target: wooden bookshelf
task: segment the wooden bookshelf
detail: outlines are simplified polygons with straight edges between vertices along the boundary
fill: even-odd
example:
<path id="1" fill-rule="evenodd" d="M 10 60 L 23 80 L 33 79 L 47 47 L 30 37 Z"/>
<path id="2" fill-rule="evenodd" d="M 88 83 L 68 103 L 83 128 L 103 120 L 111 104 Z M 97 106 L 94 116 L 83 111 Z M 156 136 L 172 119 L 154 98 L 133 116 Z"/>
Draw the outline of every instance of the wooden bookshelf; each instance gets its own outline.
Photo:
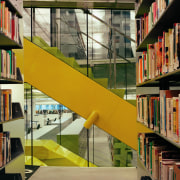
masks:
<path id="1" fill-rule="evenodd" d="M 144 15 L 144 13 L 148 13 L 149 11 L 150 5 L 155 1 L 153 0 L 143 0 L 142 3 L 138 4 L 136 12 L 135 18 L 138 18 Z"/>
<path id="2" fill-rule="evenodd" d="M 10 0 L 6 0 L 6 5 L 10 10 L 10 11 L 14 13 L 20 18 L 22 18 L 22 14 L 18 11 L 20 10 L 17 10 L 16 6 L 15 8 L 14 6 Z"/>
<path id="3" fill-rule="evenodd" d="M 21 44 L 19 44 L 15 41 L 5 35 L 4 33 L 0 32 L 0 49 L 5 49 L 9 50 L 10 49 L 22 49 L 23 48 Z"/>
<path id="4" fill-rule="evenodd" d="M 6 121 L 0 122 L 0 124 L 8 123 L 9 122 L 16 121 L 20 119 L 24 119 L 24 117 L 21 117 L 12 119 Z"/>
<path id="5" fill-rule="evenodd" d="M 180 11 L 179 9 L 180 5 L 180 1 L 174 0 L 169 4 L 169 5 L 161 16 L 158 20 L 154 26 L 147 35 L 141 43 L 137 48 L 136 51 L 138 52 L 143 51 L 147 49 L 147 44 L 152 44 L 156 42 L 159 35 L 160 37 L 164 31 L 168 30 L 168 29 L 173 27 L 173 23 L 178 22 L 180 22 Z"/>
<path id="6" fill-rule="evenodd" d="M 2 78 L 1 76 L 0 80 L 0 84 L 23 84 L 23 81 L 15 80 L 16 79 Z"/>
<path id="7" fill-rule="evenodd" d="M 142 83 L 136 85 L 136 87 L 143 87 L 156 86 L 156 87 L 160 86 L 160 81 L 164 81 L 162 80 L 169 82 L 171 86 L 177 86 L 179 85 L 180 75 L 180 69 L 176 69 L 178 70 L 175 70 L 172 72 L 167 73 L 162 75 L 146 81 Z"/>
<path id="8" fill-rule="evenodd" d="M 12 73 L 12 78 L 15 74 L 17 75 L 17 79 L 13 79 L 1 77 L 0 78 L 1 89 L 10 89 L 14 91 L 13 96 L 19 96 L 16 98 L 19 102 L 12 102 L 12 116 L 14 113 L 14 117 L 13 115 L 10 120 L 2 122 L 0 122 L 0 132 L 9 132 L 10 136 L 10 147 L 9 151 L 11 151 L 11 160 L 2 167 L 0 167 L 0 179 L 5 177 L 7 171 L 9 174 L 12 170 L 10 169 L 14 169 L 17 173 L 21 174 L 21 175 L 24 180 L 24 163 L 23 156 L 24 152 L 23 148 L 24 144 L 23 140 L 24 138 L 24 123 L 23 119 L 24 119 L 21 107 L 19 106 L 20 102 L 24 102 L 24 94 L 20 95 L 16 95 L 16 91 L 21 90 L 22 90 L 23 86 L 21 85 L 13 85 L 13 86 L 10 84 L 23 84 L 23 80 L 19 68 L 16 67 L 16 63 L 15 59 L 11 59 L 15 61 L 10 61 L 7 56 L 3 60 L 7 59 L 6 63 L 3 64 L 4 69 L 8 70 L 1 73 L 5 75 L 3 76 L 7 76 L 4 74 L 11 74 L 10 70 L 9 70 L 11 66 L 13 68 Z M 14 0 L 5 0 L 5 7 L 8 7 L 8 13 L 11 12 L 10 14 L 12 14 L 12 18 L 14 18 L 14 22 L 12 21 L 11 23 L 13 31 L 12 30 L 6 33 L 12 34 L 11 33 L 13 34 L 7 37 L 3 31 L 5 31 L 5 27 L 1 29 L 0 36 L 0 49 L 5 50 L 19 49 L 23 49 L 22 43 L 20 38 L 20 34 L 17 35 L 17 33 L 21 33 L 19 30 L 21 29 L 20 25 L 22 24 L 17 21 L 20 21 L 16 19 L 18 18 L 22 18 L 21 12 L 17 9 L 22 8 L 23 2 L 20 0 L 12 1 Z M 12 101 L 12 97 L 11 97 L 11 101 L 8 100 L 8 94 L 7 93 L 5 98 L 5 96 L 3 96 L 3 101 L 1 98 L 1 104 L 5 105 L 10 107 L 9 102 L 10 102 Z M 8 16 L 5 16 L 9 21 L 11 16 L 7 17 Z M 9 116 L 9 112 L 8 111 L 4 114 Z M 1 147 L 5 146 L 6 147 L 3 143 L 1 143 Z M 12 40 L 11 38 L 12 35 L 15 37 Z M 8 102 L 4 100 L 6 98 L 6 96 L 7 98 Z M 18 22 L 20 24 L 13 25 Z M 12 57 L 12 54 L 8 57 Z M 18 108 L 17 106 L 16 104 L 18 104 Z M 17 159 L 17 161 L 14 160 Z"/>
<path id="9" fill-rule="evenodd" d="M 137 159 L 137 163 L 140 170 L 141 169 L 142 172 L 143 170 L 143 174 L 144 176 L 148 176 L 153 180 L 155 180 L 152 176 L 151 174 L 145 166 L 143 162 L 139 159 L 139 156 Z"/>
<path id="10" fill-rule="evenodd" d="M 137 123 L 139 123 L 148 128 L 149 129 L 158 136 L 159 136 L 169 143 L 173 145 L 174 147 L 179 148 L 180 148 L 180 143 L 177 143 L 172 140 L 169 138 L 165 136 L 164 136 L 161 134 L 157 132 L 153 132 L 155 131 L 147 127 L 144 123 L 137 121 Z"/>
<path id="11" fill-rule="evenodd" d="M 180 143 L 177 143 L 167 137 L 162 135 L 162 134 L 156 132 L 155 134 L 156 134 L 171 144 L 178 148 L 180 148 Z"/>
<path id="12" fill-rule="evenodd" d="M 24 151 L 21 143 L 20 138 L 10 138 L 11 140 L 11 160 L 3 166 L 1 168 L 0 166 L 0 171 L 3 169 L 13 161 L 17 158 L 24 153 Z M 13 143 L 16 143 L 18 149 L 19 150 L 15 152 L 14 153 L 12 149 Z"/>
<path id="13" fill-rule="evenodd" d="M 20 153 L 14 156 L 15 157 L 8 162 L 8 163 L 1 167 L 0 166 L 0 171 L 3 169 L 13 161 L 20 156 L 23 152 Z"/>
<path id="14" fill-rule="evenodd" d="M 149 32 L 139 45 L 136 50 L 137 52 L 146 51 L 147 49 L 147 45 L 149 44 L 153 44 L 158 41 L 158 36 L 162 36 L 164 31 L 167 31 L 174 26 L 174 23 L 180 23 L 180 11 L 179 9 L 180 5 L 180 1 L 178 0 L 172 0 L 165 10 L 163 12 L 157 21 Z M 137 84 L 136 87 L 155 87 L 159 87 L 159 90 L 168 90 L 171 86 L 180 86 L 180 69 L 178 69 L 173 71 L 145 81 L 145 82 Z M 162 144 L 168 147 L 167 150 L 173 150 L 179 153 L 180 149 L 180 144 L 179 142 L 177 143 L 173 140 L 161 134 L 160 133 L 149 128 L 158 138 Z M 148 2 L 145 0 L 137 7 L 136 19 L 144 16 L 144 13 L 148 13 L 148 10 L 154 1 Z M 151 174 L 144 165 L 142 161 L 138 158 L 138 168 L 140 168 L 140 174 L 137 175 L 141 177 L 145 176 L 149 176 L 152 180 L 153 178 Z M 159 119 L 160 113 L 158 116 L 157 114 L 163 111 L 161 106 L 157 104 L 155 105 L 160 106 L 155 110 L 160 109 L 160 111 L 156 112 L 156 118 L 158 124 L 154 125 L 159 127 L 160 120 Z M 142 102 L 144 102 L 141 98 L 141 100 L 137 102 L 140 103 L 140 107 Z M 137 121 L 137 122 L 143 124 L 146 128 L 147 126 L 142 122 Z M 144 91 L 142 91 L 142 96 L 146 90 L 142 88 Z M 142 112 L 139 117 L 143 119 Z M 162 125 L 161 128 L 162 130 L 162 127 L 165 132 L 164 126 L 166 125 Z M 157 100 L 156 102 L 160 103 L 161 100 Z M 167 123 L 163 118 L 163 122 Z M 148 120 L 146 116 L 145 121 Z M 146 110 L 146 108 L 149 104 L 145 107 Z M 179 89 L 178 87 L 176 88 Z"/>

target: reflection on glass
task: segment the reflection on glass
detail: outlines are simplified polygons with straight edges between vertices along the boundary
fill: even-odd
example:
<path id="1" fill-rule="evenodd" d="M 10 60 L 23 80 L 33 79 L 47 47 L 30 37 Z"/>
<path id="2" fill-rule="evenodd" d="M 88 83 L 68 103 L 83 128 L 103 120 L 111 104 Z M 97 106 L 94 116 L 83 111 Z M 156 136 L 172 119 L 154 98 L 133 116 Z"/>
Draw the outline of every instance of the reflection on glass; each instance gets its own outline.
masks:
<path id="1" fill-rule="evenodd" d="M 23 27 L 24 31 L 24 36 L 26 37 L 30 37 L 31 35 L 31 9 L 29 8 L 24 8 L 23 12 L 23 16 L 24 22 L 23 21 L 24 29 Z"/>
<path id="2" fill-rule="evenodd" d="M 127 36 L 133 39 L 135 36 L 134 22 L 135 23 L 134 17 L 135 15 L 134 11 L 110 10 L 89 10 L 88 17 L 88 33 L 87 30 L 87 15 L 83 10 L 77 9 L 36 8 L 31 11 L 32 10 L 29 8 L 24 9 L 24 18 L 27 19 L 25 26 L 25 36 L 29 37 L 30 23 L 31 17 L 33 21 L 32 28 L 33 42 L 66 63 L 87 76 L 87 47 L 88 51 L 89 68 L 88 73 L 89 77 L 107 88 L 125 89 L 128 94 L 132 92 L 134 98 L 134 91 L 129 91 L 127 87 L 131 84 L 131 89 L 135 89 L 135 71 L 133 68 L 131 72 L 128 72 L 134 76 L 129 76 L 122 67 L 126 67 L 123 65 L 127 62 L 127 68 L 133 65 L 129 65 L 135 62 L 135 43 L 125 36 Z M 104 75 L 98 70 L 109 66 L 102 71 L 106 71 Z M 88 39 L 88 48 L 87 45 L 87 37 Z M 116 29 L 111 29 L 112 27 Z"/>
<path id="3" fill-rule="evenodd" d="M 135 154 L 133 150 L 123 143 L 102 130 L 95 126 L 90 128 L 89 133 L 89 144 L 87 147 L 87 131 L 84 127 L 85 119 L 81 117 L 63 105 L 54 100 L 33 87 L 32 90 L 33 94 L 31 94 L 30 85 L 25 84 L 25 108 L 26 130 L 26 157 L 30 156 L 34 156 L 33 163 L 35 165 L 39 165 L 39 160 L 44 165 L 69 166 L 78 166 L 78 163 L 74 164 L 74 159 L 72 160 L 71 158 L 75 158 L 79 156 L 84 159 L 88 160 L 96 166 L 103 167 L 129 167 L 135 165 Z M 55 146 L 60 154 L 56 157 L 50 155 L 54 150 Z M 59 156 L 68 156 L 68 160 L 61 161 L 57 160 Z M 48 151 L 49 156 L 45 157 L 40 151 L 44 151 L 45 155 Z M 31 150 L 31 141 L 33 143 L 33 147 Z M 31 162 L 26 161 L 27 164 L 30 164 Z M 86 160 L 85 166 L 87 166 L 87 162 Z M 31 113 L 31 107 L 33 111 Z M 89 154 L 89 157 L 86 156 Z"/>
<path id="4" fill-rule="evenodd" d="M 104 10 L 89 10 L 88 19 L 88 35 L 87 32 L 87 15 L 82 9 L 75 9 L 35 8 L 32 12 L 30 8 L 24 10 L 25 25 L 24 26 L 24 34 L 27 38 L 33 36 L 33 42 L 59 59 L 71 66 L 85 75 L 87 74 L 87 63 L 86 59 L 88 54 L 89 64 L 89 77 L 101 84 L 108 89 L 116 88 L 122 90 L 126 89 L 124 99 L 130 100 L 128 102 L 134 103 L 136 91 L 135 84 L 136 86 L 135 57 L 135 43 L 125 36 L 135 39 L 134 18 L 134 11 Z M 87 133 L 83 126 L 84 119 L 61 104 L 48 97 L 37 89 L 33 88 L 32 103 L 30 97 L 31 95 L 29 87 L 25 89 L 25 96 L 26 132 L 26 139 L 31 140 L 33 136 L 34 148 L 36 148 L 36 140 L 50 140 L 58 146 L 60 145 L 84 159 L 88 159 L 87 155 L 89 150 L 89 158 L 91 162 L 98 166 L 130 166 L 135 165 L 134 159 L 135 155 L 134 151 L 118 140 L 96 127 L 90 129 L 89 134 L 89 149 L 87 149 Z M 73 164 L 69 160 L 68 162 L 58 160 L 58 165 L 68 166 Z M 42 156 L 40 159 L 44 164 L 51 165 L 50 160 L 43 161 Z M 32 19 L 32 33 L 31 30 L 31 17 Z M 72 134 L 74 130 L 76 135 Z M 122 160 L 123 156 L 127 158 Z M 119 158 L 115 159 L 117 155 Z"/>

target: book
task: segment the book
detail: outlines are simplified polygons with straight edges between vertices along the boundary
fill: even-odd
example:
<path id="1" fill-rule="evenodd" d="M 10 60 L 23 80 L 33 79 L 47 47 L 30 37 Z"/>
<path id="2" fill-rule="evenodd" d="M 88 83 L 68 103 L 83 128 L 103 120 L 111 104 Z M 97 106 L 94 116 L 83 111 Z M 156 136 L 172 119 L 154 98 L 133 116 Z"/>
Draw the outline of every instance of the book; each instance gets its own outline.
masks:
<path id="1" fill-rule="evenodd" d="M 176 180 L 180 179 L 180 162 L 175 162 L 173 166 L 174 176 L 174 180 Z"/>
<path id="2" fill-rule="evenodd" d="M 175 46 L 174 44 L 175 48 L 174 47 L 175 50 L 175 54 L 174 52 L 175 56 L 174 57 L 175 61 L 174 65 L 174 69 L 178 69 L 180 65 L 180 23 L 176 23 L 174 24 L 175 28 L 174 26 L 175 30 L 175 41 L 174 39 L 175 43 Z"/>
<path id="3" fill-rule="evenodd" d="M 1 108 L 2 116 L 2 121 L 6 121 L 12 119 L 12 90 L 10 89 L 3 89 L 1 92 L 1 106 L 2 104 Z"/>
<path id="4" fill-rule="evenodd" d="M 4 151 L 3 147 L 4 149 L 3 144 L 3 132 L 0 132 L 0 167 L 2 167 L 4 163 L 3 161 L 4 157 Z"/>
<path id="5" fill-rule="evenodd" d="M 159 168 L 159 155 L 163 149 L 164 151 L 166 147 L 164 146 L 154 146 L 153 144 L 152 149 L 152 175 L 154 179 L 159 179 L 159 170 L 158 172 Z"/>
<path id="6" fill-rule="evenodd" d="M 171 122 L 173 117 L 173 125 L 175 129 L 177 127 L 177 123 L 176 126 L 174 123 L 178 122 L 178 119 L 176 119 L 176 114 L 178 114 L 178 112 L 176 112 L 176 108 L 177 104 L 175 100 L 175 102 L 173 102 L 173 108 L 172 106 L 171 99 L 167 99 L 175 97 L 174 98 L 178 99 L 179 93 L 180 95 L 180 90 L 160 90 L 160 124 L 161 134 L 165 136 L 167 136 L 174 139 L 175 138 L 174 136 L 176 135 L 170 136 L 173 134 L 169 131 L 172 131 L 172 124 Z M 178 135 L 178 131 L 176 131 L 177 136 Z M 171 114 L 173 111 L 173 115 Z M 175 130 L 174 128 L 174 132 L 175 134 Z M 178 118 L 178 115 L 177 116 Z"/>
<path id="7" fill-rule="evenodd" d="M 11 151 L 10 136 L 10 132 L 9 131 L 4 131 L 3 134 L 4 138 L 5 137 L 4 141 L 5 139 L 5 147 L 4 145 L 5 152 L 4 159 L 5 163 L 8 163 L 11 159 Z"/>

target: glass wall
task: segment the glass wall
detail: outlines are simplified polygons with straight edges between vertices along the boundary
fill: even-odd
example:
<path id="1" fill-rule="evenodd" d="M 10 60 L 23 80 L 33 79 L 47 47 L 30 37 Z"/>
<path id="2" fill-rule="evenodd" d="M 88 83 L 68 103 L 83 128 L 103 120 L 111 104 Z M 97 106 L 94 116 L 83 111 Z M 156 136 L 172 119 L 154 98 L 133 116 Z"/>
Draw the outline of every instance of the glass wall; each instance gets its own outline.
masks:
<path id="1" fill-rule="evenodd" d="M 24 36 L 34 43 L 82 73 L 102 85 L 108 89 L 117 89 L 125 91 L 125 95 L 120 97 L 129 100 L 135 100 L 136 88 L 135 56 L 134 29 L 134 11 L 102 10 L 92 10 L 84 11 L 80 9 L 31 8 L 26 8 L 23 15 L 25 19 L 24 28 Z M 89 131 L 83 128 L 84 119 L 64 106 L 59 102 L 55 101 L 35 88 L 27 84 L 25 87 L 25 105 L 26 127 L 26 164 L 69 166 L 78 166 L 75 162 L 79 155 L 85 166 L 98 166 L 102 167 L 121 166 L 136 166 L 136 153 L 126 145 L 94 125 Z M 76 130 L 77 136 L 71 133 Z M 67 153 L 70 158 L 71 159 L 67 159 Z M 55 149 L 58 151 L 51 151 Z"/>
<path id="2" fill-rule="evenodd" d="M 87 131 L 84 127 L 85 119 L 58 102 L 49 97 L 37 89 L 33 87 L 26 83 L 24 92 L 25 98 L 24 106 L 26 126 L 26 132 L 25 137 L 26 141 L 25 145 L 26 165 L 43 166 L 65 166 L 102 167 L 127 167 L 136 166 L 136 153 L 129 147 L 117 139 L 113 137 L 109 134 L 100 129 L 94 125 Z"/>
<path id="3" fill-rule="evenodd" d="M 82 73 L 92 79 L 98 83 L 109 89 L 125 89 L 127 96 L 124 98 L 131 99 L 135 99 L 135 39 L 135 33 L 134 28 L 135 24 L 134 15 L 134 11 L 112 10 L 92 10 L 84 11 L 80 9 L 66 9 L 44 8 L 26 8 L 24 11 L 24 16 L 25 20 L 24 27 L 25 31 L 24 35 L 38 45 L 47 51 Z M 104 74 L 100 71 L 104 71 Z"/>

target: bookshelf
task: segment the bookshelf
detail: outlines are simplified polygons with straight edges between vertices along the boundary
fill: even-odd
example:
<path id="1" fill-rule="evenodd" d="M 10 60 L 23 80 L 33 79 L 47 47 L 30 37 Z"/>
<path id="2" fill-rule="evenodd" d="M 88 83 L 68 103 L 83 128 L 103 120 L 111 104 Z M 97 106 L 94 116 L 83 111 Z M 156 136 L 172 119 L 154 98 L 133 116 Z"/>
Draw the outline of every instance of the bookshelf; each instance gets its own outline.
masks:
<path id="1" fill-rule="evenodd" d="M 12 138 L 10 139 L 11 143 L 11 147 L 16 146 L 16 150 L 15 148 L 13 149 L 12 147 L 11 152 L 11 161 L 8 162 L 1 167 L 0 166 L 0 171 L 3 170 L 7 165 L 8 167 L 8 164 L 15 160 L 19 156 L 23 153 L 23 148 L 21 142 L 19 138 Z"/>
<path id="2" fill-rule="evenodd" d="M 151 174 L 146 168 L 145 166 L 139 158 L 138 158 L 137 162 L 138 166 L 138 180 L 139 179 L 142 177 L 146 178 L 144 177 L 149 177 L 152 179 L 150 180 L 154 180 L 154 179 Z M 139 175 L 140 173 L 141 175 L 140 177 Z"/>
<path id="3" fill-rule="evenodd" d="M 23 84 L 23 81 L 17 80 L 12 80 L 8 78 L 0 78 L 0 84 Z"/>
<path id="4" fill-rule="evenodd" d="M 149 8 L 152 3 L 154 0 L 150 0 L 146 1 L 144 0 L 140 3 L 139 4 L 137 0 L 136 1 L 137 5 L 136 3 L 136 13 L 135 18 L 139 18 L 145 14 L 143 13 L 148 13 L 149 12 Z"/>
<path id="5" fill-rule="evenodd" d="M 13 40 L 5 35 L 4 33 L 0 32 L 0 40 L 1 38 L 0 45 L 1 50 L 2 48 L 5 49 L 22 49 L 22 45 Z"/>
<path id="6" fill-rule="evenodd" d="M 7 121 L 1 122 L 0 123 L 1 124 L 7 123 L 13 121 L 20 120 L 18 119 L 23 119 L 25 117 L 20 117 L 12 119 L 11 119 Z"/>
<path id="7" fill-rule="evenodd" d="M 147 44 L 151 44 L 155 42 L 156 41 L 158 36 L 162 35 L 162 32 L 167 29 L 172 27 L 174 23 L 179 21 L 180 12 L 178 7 L 180 6 L 180 2 L 178 1 L 174 1 L 174 0 L 170 2 L 170 3 L 166 9 L 161 15 L 157 21 L 149 32 L 140 44 L 136 49 L 137 52 L 139 52 L 147 49 Z M 141 13 L 138 12 L 136 15 L 136 17 L 140 17 L 142 14 L 143 13 L 147 13 L 147 11 L 144 7 L 144 3 L 146 5 L 152 5 L 148 3 L 145 3 L 144 0 L 142 1 L 144 2 L 140 5 L 139 9 L 141 9 Z"/>
<path id="8" fill-rule="evenodd" d="M 9 8 L 11 12 L 15 13 L 19 18 L 22 18 L 22 13 L 15 7 L 11 1 L 12 0 L 6 0 L 6 4 L 8 8 Z M 17 1 L 19 0 L 15 0 Z"/>
<path id="9" fill-rule="evenodd" d="M 16 65 L 18 60 L 16 56 L 16 49 L 22 49 L 23 47 L 21 39 L 21 32 L 20 32 L 22 24 L 22 15 L 20 11 L 14 6 L 14 2 L 18 4 L 19 0 L 17 1 L 5 0 L 0 2 L 1 8 L 2 14 L 1 12 L 0 37 L 0 75 L 0 104 L 1 102 L 0 111 L 0 179 L 16 179 L 20 180 L 25 178 L 24 174 L 25 170 L 24 159 L 24 117 L 22 107 L 23 109 L 24 95 L 24 84 L 20 70 Z"/>
<path id="10" fill-rule="evenodd" d="M 178 80 L 180 77 L 180 69 L 176 69 L 178 70 L 175 70 L 172 72 L 167 73 L 157 77 L 153 78 L 142 83 L 137 84 L 136 86 L 139 87 L 143 87 L 154 86 L 159 87 L 161 82 L 164 81 L 166 81 L 166 84 L 169 83 L 169 85 L 173 86 L 177 86 L 180 85 L 178 81 Z"/>
<path id="11" fill-rule="evenodd" d="M 158 179 L 163 180 L 165 179 L 170 180 L 174 178 L 179 172 L 177 167 L 179 167 L 180 147 L 180 137 L 179 133 L 180 127 L 180 120 L 179 116 L 180 108 L 180 93 L 178 92 L 180 84 L 179 52 L 180 48 L 176 45 L 180 43 L 178 27 L 180 22 L 180 10 L 179 12 L 180 1 L 176 0 L 167 1 L 163 0 L 149 1 L 144 0 L 140 1 L 136 1 L 137 5 L 136 7 L 137 31 L 137 46 L 136 51 L 138 55 L 142 52 L 137 61 L 137 82 L 136 87 L 145 89 L 141 93 L 137 94 L 137 121 L 152 130 L 153 130 L 153 134 L 140 134 L 138 138 L 138 150 L 139 154 L 138 159 L 138 179 L 151 179 L 156 180 Z M 159 87 L 159 95 L 154 93 L 144 94 L 148 87 Z M 174 62 L 177 61 L 177 66 L 173 63 L 172 69 L 170 61 Z M 170 33 L 172 33 L 172 43 L 170 39 Z M 148 45 L 153 45 L 150 50 Z M 166 33 L 168 38 L 164 38 Z M 158 168 L 158 172 L 154 170 Z"/>

